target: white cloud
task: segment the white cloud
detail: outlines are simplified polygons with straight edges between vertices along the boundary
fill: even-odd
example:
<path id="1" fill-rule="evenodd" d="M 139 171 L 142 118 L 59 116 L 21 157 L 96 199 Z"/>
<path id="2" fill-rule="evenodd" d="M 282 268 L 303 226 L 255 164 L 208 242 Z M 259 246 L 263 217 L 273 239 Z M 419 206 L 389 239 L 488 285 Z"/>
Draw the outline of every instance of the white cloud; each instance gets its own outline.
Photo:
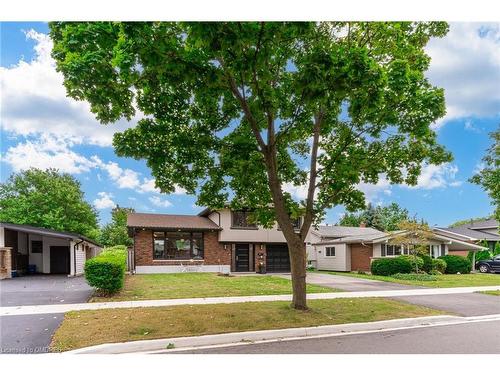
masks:
<path id="1" fill-rule="evenodd" d="M 28 62 L 21 60 L 17 64 L 10 67 L 0 67 L 0 101 L 2 105 L 1 125 L 3 130 L 24 136 L 31 135 L 50 134 L 65 138 L 77 138 L 82 142 L 103 146 L 110 146 L 113 134 L 118 131 L 122 131 L 131 125 L 127 121 L 121 120 L 114 124 L 103 125 L 98 122 L 90 111 L 89 103 L 76 101 L 66 96 L 66 91 L 63 85 L 63 75 L 55 71 L 55 61 L 51 58 L 52 42 L 48 35 L 31 30 L 26 33 L 26 38 L 35 41 L 34 52 L 34 58 Z"/>
<path id="2" fill-rule="evenodd" d="M 365 195 L 365 199 L 367 203 L 369 202 L 373 203 L 378 200 L 379 204 L 381 202 L 379 198 L 380 194 L 390 195 L 392 194 L 390 182 L 386 178 L 383 174 L 379 179 L 379 180 L 376 184 L 362 183 L 358 184 L 357 188 L 362 191 Z"/>
<path id="3" fill-rule="evenodd" d="M 282 186 L 282 190 L 289 193 L 294 197 L 298 199 L 303 200 L 307 198 L 307 186 L 305 185 L 296 186 L 291 183 L 284 183 Z"/>
<path id="4" fill-rule="evenodd" d="M 416 186 L 408 186 L 408 188 L 413 189 L 423 189 L 428 190 L 438 188 L 444 188 L 448 186 L 455 187 L 461 185 L 462 182 L 454 179 L 458 171 L 458 167 L 449 163 L 445 163 L 440 165 L 424 165 L 423 167 Z"/>
<path id="5" fill-rule="evenodd" d="M 471 120 L 466 120 L 464 124 L 464 129 L 471 132 L 477 133 L 481 133 L 481 129 L 474 124 Z"/>
<path id="6" fill-rule="evenodd" d="M 114 208 L 116 205 L 114 201 L 112 199 L 113 195 L 110 193 L 104 192 L 99 192 L 97 195 L 100 197 L 96 199 L 93 202 L 96 208 L 100 210 L 111 208 Z"/>
<path id="7" fill-rule="evenodd" d="M 88 171 L 96 166 L 95 162 L 69 149 L 75 144 L 71 139 L 58 138 L 48 135 L 42 135 L 38 140 L 28 140 L 24 143 L 20 143 L 8 149 L 4 156 L 2 156 L 2 160 L 10 165 L 14 171 L 26 170 L 32 167 L 43 169 L 50 168 L 56 168 L 63 172 L 77 174 Z"/>
<path id="8" fill-rule="evenodd" d="M 466 23 L 451 23 L 449 32 L 446 37 L 439 39 L 432 39 L 426 49 L 432 59 L 429 71 L 427 75 L 432 83 L 437 86 L 445 89 L 447 116 L 436 125 L 441 125 L 448 120 L 475 116 L 482 117 L 492 117 L 500 114 L 500 90 L 498 89 L 500 81 L 500 24 L 490 24 Z"/>
<path id="9" fill-rule="evenodd" d="M 150 197 L 149 200 L 152 204 L 158 207 L 161 207 L 166 208 L 171 206 L 172 204 L 171 202 L 165 199 L 162 200 L 161 198 L 157 196 L 152 196 L 154 197 Z"/>

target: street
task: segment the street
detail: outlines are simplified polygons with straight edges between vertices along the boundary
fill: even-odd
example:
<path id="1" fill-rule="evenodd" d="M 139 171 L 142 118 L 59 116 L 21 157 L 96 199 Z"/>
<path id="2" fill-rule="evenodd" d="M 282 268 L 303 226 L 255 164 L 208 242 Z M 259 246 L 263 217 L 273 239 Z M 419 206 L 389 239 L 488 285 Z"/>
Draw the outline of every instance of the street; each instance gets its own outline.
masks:
<path id="1" fill-rule="evenodd" d="M 236 346 L 174 352 L 177 354 L 312 354 L 500 354 L 500 320 L 495 321 L 481 322 L 435 327 L 402 330 L 331 337 L 305 339 L 276 342 L 238 345 Z"/>

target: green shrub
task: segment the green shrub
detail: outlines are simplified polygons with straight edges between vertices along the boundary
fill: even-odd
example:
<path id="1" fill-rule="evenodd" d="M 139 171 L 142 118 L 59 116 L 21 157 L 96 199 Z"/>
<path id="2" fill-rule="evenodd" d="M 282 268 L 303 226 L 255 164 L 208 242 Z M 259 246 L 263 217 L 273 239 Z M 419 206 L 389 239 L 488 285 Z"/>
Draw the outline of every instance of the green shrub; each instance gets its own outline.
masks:
<path id="1" fill-rule="evenodd" d="M 117 293 L 123 286 L 126 267 L 127 251 L 125 245 L 113 246 L 115 247 L 106 248 L 97 256 L 88 260 L 85 262 L 84 271 L 85 277 L 89 285 L 97 289 L 100 293 L 107 294 Z"/>
<path id="2" fill-rule="evenodd" d="M 443 273 L 445 273 L 447 265 L 446 261 L 443 259 L 432 259 L 432 267 L 431 271 L 437 271 L 442 274 Z"/>
<path id="3" fill-rule="evenodd" d="M 423 260 L 423 263 L 422 270 L 427 273 L 430 273 L 432 269 L 432 258 L 428 255 L 419 254 L 418 256 Z"/>
<path id="4" fill-rule="evenodd" d="M 420 257 L 413 255 L 403 255 L 398 257 L 399 258 L 408 260 L 408 261 L 412 266 L 412 272 L 418 273 L 416 272 L 425 271 L 423 270 L 424 264 L 424 260 Z"/>
<path id="5" fill-rule="evenodd" d="M 432 270 L 428 273 L 431 275 L 442 275 L 443 273 L 439 271 L 434 269 L 435 270 Z"/>
<path id="6" fill-rule="evenodd" d="M 411 273 L 413 269 L 413 266 L 408 257 L 402 256 L 392 258 L 382 258 L 376 259 L 372 262 L 371 267 L 371 271 L 373 275 L 377 275 L 386 276 L 393 275 L 399 273 Z"/>
<path id="7" fill-rule="evenodd" d="M 493 257 L 493 253 L 488 250 L 483 250 L 485 251 L 477 251 L 475 257 L 475 261 L 488 260 L 492 258 Z M 474 252 L 470 251 L 467 256 L 467 258 L 472 265 L 473 254 L 473 253 Z"/>
<path id="8" fill-rule="evenodd" d="M 394 278 L 402 280 L 424 281 L 435 281 L 438 279 L 435 276 L 423 273 L 417 273 L 419 274 L 414 273 L 404 274 L 398 273 L 391 276 Z"/>
<path id="9" fill-rule="evenodd" d="M 466 258 L 461 256 L 453 255 L 447 255 L 437 258 L 446 261 L 446 267 L 445 274 L 455 274 L 459 273 L 462 274 L 466 274 L 470 273 L 472 267 L 470 261 Z"/>

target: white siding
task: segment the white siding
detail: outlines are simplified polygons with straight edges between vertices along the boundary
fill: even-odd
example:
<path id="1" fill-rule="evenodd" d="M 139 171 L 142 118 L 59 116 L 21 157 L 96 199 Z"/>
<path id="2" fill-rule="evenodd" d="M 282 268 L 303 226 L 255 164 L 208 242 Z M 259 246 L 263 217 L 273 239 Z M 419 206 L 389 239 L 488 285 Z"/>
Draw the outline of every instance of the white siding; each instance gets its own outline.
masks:
<path id="1" fill-rule="evenodd" d="M 340 243 L 342 244 L 328 245 L 316 245 L 317 263 L 317 268 L 320 270 L 343 271 L 350 271 L 350 251 L 346 244 Z M 327 247 L 335 247 L 335 257 L 327 257 L 325 249 Z"/>

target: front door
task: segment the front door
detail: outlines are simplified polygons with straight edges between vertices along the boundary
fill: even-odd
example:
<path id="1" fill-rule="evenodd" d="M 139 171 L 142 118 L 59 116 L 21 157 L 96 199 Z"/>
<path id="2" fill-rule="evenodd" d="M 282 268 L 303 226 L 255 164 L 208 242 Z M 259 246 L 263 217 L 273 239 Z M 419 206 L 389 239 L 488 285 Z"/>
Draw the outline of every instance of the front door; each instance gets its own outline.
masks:
<path id="1" fill-rule="evenodd" d="M 70 246 L 50 246 L 50 274 L 70 274 Z"/>
<path id="2" fill-rule="evenodd" d="M 249 263 L 250 265 L 249 258 L 249 244 L 236 244 L 235 247 L 235 264 L 236 272 L 248 272 L 249 270 Z"/>

